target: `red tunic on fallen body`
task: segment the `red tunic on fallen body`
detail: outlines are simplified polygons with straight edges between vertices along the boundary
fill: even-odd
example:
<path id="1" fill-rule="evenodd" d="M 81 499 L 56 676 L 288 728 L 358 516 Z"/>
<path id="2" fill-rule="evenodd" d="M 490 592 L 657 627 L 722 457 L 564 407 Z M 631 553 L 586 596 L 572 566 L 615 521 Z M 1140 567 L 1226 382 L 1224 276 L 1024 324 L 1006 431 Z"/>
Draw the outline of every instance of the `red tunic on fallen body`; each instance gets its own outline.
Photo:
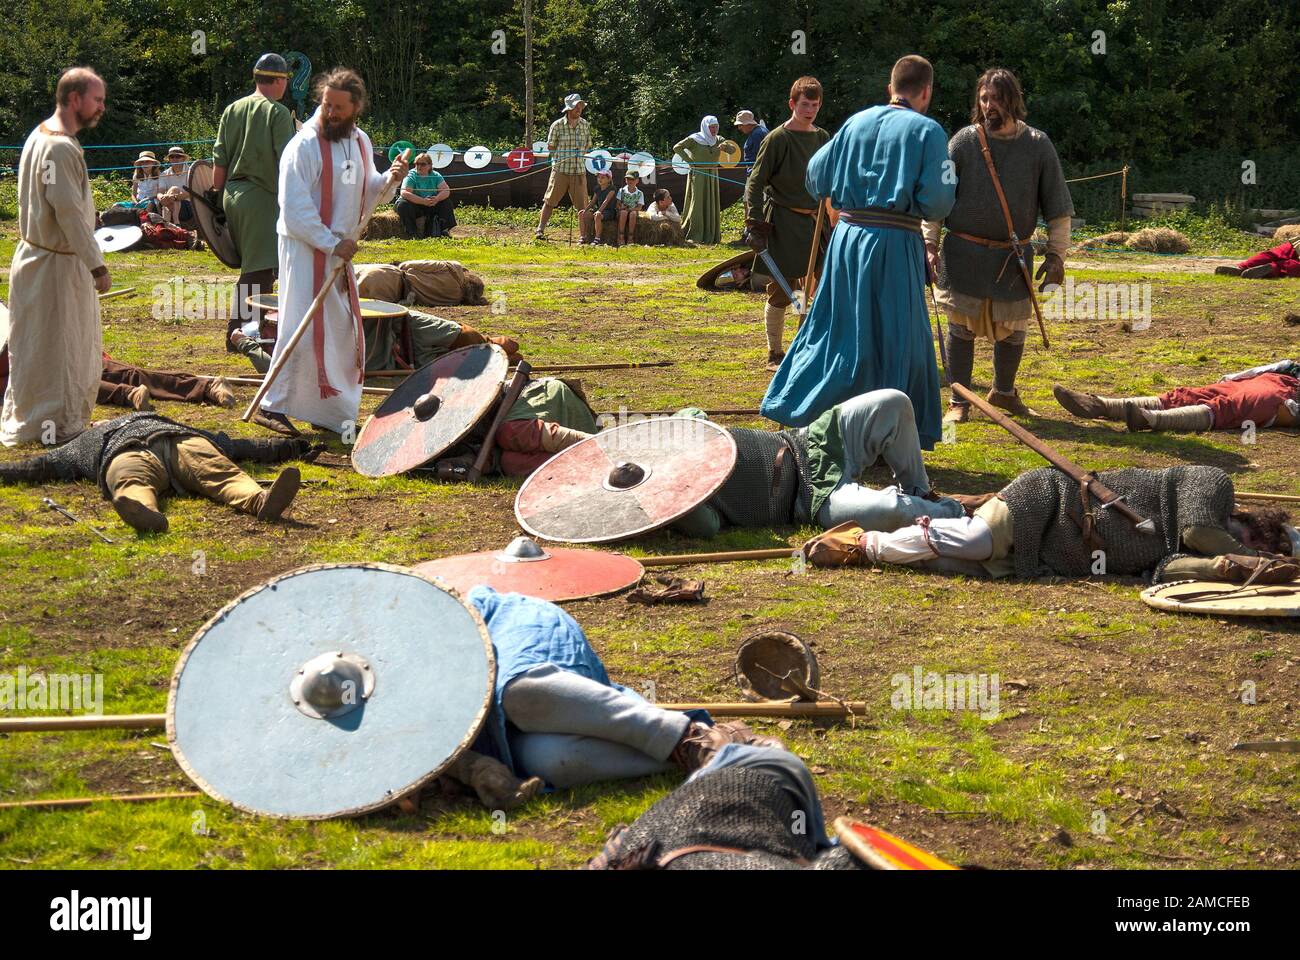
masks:
<path id="1" fill-rule="evenodd" d="M 1261 428 L 1272 425 L 1285 401 L 1300 398 L 1300 379 L 1281 373 L 1265 373 L 1239 380 L 1223 380 L 1203 387 L 1180 387 L 1160 395 L 1162 409 L 1170 409 L 1203 404 L 1211 408 L 1214 418 L 1214 429 L 1237 429 L 1249 420 Z"/>

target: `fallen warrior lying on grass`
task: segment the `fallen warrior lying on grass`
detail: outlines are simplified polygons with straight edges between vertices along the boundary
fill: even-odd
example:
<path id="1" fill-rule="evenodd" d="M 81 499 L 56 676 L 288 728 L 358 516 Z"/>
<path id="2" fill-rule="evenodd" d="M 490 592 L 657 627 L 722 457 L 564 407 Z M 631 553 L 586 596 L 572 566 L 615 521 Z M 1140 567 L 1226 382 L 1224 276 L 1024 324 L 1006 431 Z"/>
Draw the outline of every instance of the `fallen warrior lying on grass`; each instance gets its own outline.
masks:
<path id="1" fill-rule="evenodd" d="M 168 529 L 167 519 L 160 509 L 158 498 L 171 491 L 200 495 L 268 522 L 277 520 L 293 501 L 301 482 L 298 468 L 285 469 L 268 489 L 264 489 L 232 461 L 243 460 L 271 463 L 298 458 L 309 452 L 310 443 L 295 438 L 233 439 L 223 433 L 214 434 L 150 413 L 134 413 L 94 425 L 69 442 L 31 459 L 0 463 L 0 482 L 95 481 L 125 523 L 140 531 L 162 532 Z"/>
<path id="2" fill-rule="evenodd" d="M 486 723 L 472 750 L 461 755 L 449 772 L 453 778 L 473 788 L 488 809 L 511 809 L 537 793 L 544 783 L 561 789 L 597 781 L 636 778 L 676 769 L 691 772 L 703 767 L 726 743 L 782 747 L 776 738 L 755 736 L 743 723 L 712 724 L 707 718 L 659 708 L 628 689 L 611 682 L 600 659 L 573 618 L 556 605 L 516 593 L 500 594 L 488 587 L 476 587 L 466 597 L 482 616 L 490 637 L 497 666 L 494 693 Z"/>
<path id="3" fill-rule="evenodd" d="M 1229 375 L 1215 383 L 1199 387 L 1180 387 L 1156 396 L 1109 398 L 1071 390 L 1059 384 L 1053 387 L 1053 394 L 1062 407 L 1076 416 L 1124 422 L 1130 431 L 1146 430 L 1192 432 L 1238 429 L 1249 422 L 1258 428 L 1293 427 L 1300 423 L 1300 362 L 1282 360 Z"/>
<path id="4" fill-rule="evenodd" d="M 917 524 L 889 532 L 867 531 L 846 523 L 807 542 L 804 552 L 815 566 L 833 566 L 887 562 L 984 577 L 1087 577 L 1092 575 L 1151 576 L 1154 582 L 1188 579 L 1242 582 L 1264 565 L 1257 582 L 1269 583 L 1300 579 L 1300 561 L 1292 556 L 1292 541 L 1286 514 L 1279 510 L 1242 511 L 1235 508 L 1232 480 L 1221 469 L 1205 466 L 1181 466 L 1158 470 L 1135 468 L 1104 472 L 1097 478 L 1155 524 L 1154 535 L 1143 534 L 1116 511 L 1103 509 L 1090 498 L 1090 531 L 1086 533 L 1080 484 L 1062 471 L 1049 467 L 1026 472 L 980 505 L 971 516 L 958 519 L 923 519 Z"/>
<path id="5" fill-rule="evenodd" d="M 673 524 L 673 529 L 690 536 L 708 538 L 717 535 L 724 525 L 755 527 L 800 525 L 815 522 L 826 529 L 849 520 L 868 530 L 892 530 L 924 516 L 958 518 L 965 512 L 961 501 L 934 493 L 924 466 L 911 403 L 903 392 L 888 389 L 869 392 L 834 407 L 805 429 L 775 431 L 728 428 L 737 445 L 737 464 L 730 478 L 712 499 Z M 498 433 L 499 468 L 509 476 L 528 476 L 556 453 L 595 434 L 595 417 L 579 392 L 566 381 L 551 379 L 530 383 Z M 881 459 L 893 472 L 895 485 L 880 490 L 857 483 L 860 474 Z M 689 408 L 675 415 L 704 417 L 702 410 Z M 445 476 L 453 476 L 454 462 L 442 461 Z"/>

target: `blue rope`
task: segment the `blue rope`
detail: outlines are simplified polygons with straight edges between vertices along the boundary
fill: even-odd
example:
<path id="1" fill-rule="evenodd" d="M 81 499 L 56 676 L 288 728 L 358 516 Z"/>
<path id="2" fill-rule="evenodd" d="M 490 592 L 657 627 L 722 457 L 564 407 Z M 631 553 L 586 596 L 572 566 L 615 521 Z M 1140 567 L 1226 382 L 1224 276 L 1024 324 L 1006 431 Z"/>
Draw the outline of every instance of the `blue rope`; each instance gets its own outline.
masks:
<path id="1" fill-rule="evenodd" d="M 213 143 L 216 139 L 206 139 L 202 140 L 175 140 L 156 143 L 87 145 L 83 146 L 83 150 L 126 149 L 131 149 L 143 147 L 173 146 L 186 144 Z M 23 145 L 0 145 L 0 150 L 6 149 L 21 150 Z"/>

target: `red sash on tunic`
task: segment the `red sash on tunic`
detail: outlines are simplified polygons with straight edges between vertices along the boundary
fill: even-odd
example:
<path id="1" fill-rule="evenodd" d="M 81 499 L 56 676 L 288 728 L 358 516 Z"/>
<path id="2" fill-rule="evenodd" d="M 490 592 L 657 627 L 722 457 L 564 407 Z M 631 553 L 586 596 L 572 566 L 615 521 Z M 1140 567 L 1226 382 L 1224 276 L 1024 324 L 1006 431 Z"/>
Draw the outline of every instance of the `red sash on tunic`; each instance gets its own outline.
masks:
<path id="1" fill-rule="evenodd" d="M 313 342 L 318 370 L 318 383 L 322 400 L 340 394 L 329 382 L 325 362 L 324 301 L 313 316 L 309 320 L 313 325 Z M 364 383 L 364 339 L 357 287 L 350 262 L 344 269 L 344 280 L 347 285 L 356 342 L 356 357 L 359 383 Z M 332 149 L 330 141 L 318 135 L 322 161 L 320 214 L 322 222 L 327 228 L 331 226 L 333 178 Z M 318 295 L 324 282 L 326 253 L 314 249 L 313 258 L 313 298 Z M 365 203 L 365 190 L 363 185 L 358 222 L 364 217 Z M 359 157 L 364 157 L 359 134 L 356 139 Z"/>

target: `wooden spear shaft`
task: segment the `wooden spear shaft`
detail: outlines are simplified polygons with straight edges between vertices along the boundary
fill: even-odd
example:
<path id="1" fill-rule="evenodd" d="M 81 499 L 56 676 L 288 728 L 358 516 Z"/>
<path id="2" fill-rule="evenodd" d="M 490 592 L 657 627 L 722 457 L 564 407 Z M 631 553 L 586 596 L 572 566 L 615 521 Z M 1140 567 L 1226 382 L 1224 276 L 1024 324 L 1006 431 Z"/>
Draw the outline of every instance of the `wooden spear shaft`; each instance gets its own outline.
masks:
<path id="1" fill-rule="evenodd" d="M 128 287 L 115 290 L 111 290 L 97 295 L 98 300 L 102 301 L 131 293 L 135 291 L 136 287 Z"/>
<path id="2" fill-rule="evenodd" d="M 637 558 L 643 567 L 667 566 L 700 563 L 719 563 L 754 560 L 764 560 L 790 558 L 799 552 L 799 548 L 793 547 L 776 548 L 721 552 L 680 554 Z"/>
<path id="3" fill-rule="evenodd" d="M 669 410 L 620 410 L 597 414 L 598 417 L 641 416 L 671 416 L 677 411 Z M 762 412 L 756 408 L 717 408 L 704 411 L 707 416 L 759 416 Z"/>
<path id="4" fill-rule="evenodd" d="M 1248 500 L 1266 502 L 1293 503 L 1300 504 L 1300 496 L 1285 495 L 1253 492 L 1235 492 L 1235 499 L 1240 500 Z"/>
<path id="5" fill-rule="evenodd" d="M 247 386 L 262 385 L 266 382 L 263 378 L 253 377 L 226 377 L 225 379 L 228 384 L 240 386 Z M 363 394 L 383 396 L 388 396 L 394 391 L 388 388 L 372 387 L 362 387 Z"/>
<path id="6" fill-rule="evenodd" d="M 676 361 L 636 361 L 634 362 L 585 363 L 565 363 L 541 364 L 530 366 L 533 372 L 566 372 L 652 368 L 674 366 Z M 366 372 L 367 378 L 405 378 L 415 371 L 411 370 L 392 369 Z"/>
<path id="7" fill-rule="evenodd" d="M 67 808 L 81 807 L 101 802 L 114 802 L 131 803 L 173 799 L 199 798 L 204 795 L 199 791 L 181 791 L 177 792 L 113 795 L 35 800 L 0 803 L 0 809 Z"/>

